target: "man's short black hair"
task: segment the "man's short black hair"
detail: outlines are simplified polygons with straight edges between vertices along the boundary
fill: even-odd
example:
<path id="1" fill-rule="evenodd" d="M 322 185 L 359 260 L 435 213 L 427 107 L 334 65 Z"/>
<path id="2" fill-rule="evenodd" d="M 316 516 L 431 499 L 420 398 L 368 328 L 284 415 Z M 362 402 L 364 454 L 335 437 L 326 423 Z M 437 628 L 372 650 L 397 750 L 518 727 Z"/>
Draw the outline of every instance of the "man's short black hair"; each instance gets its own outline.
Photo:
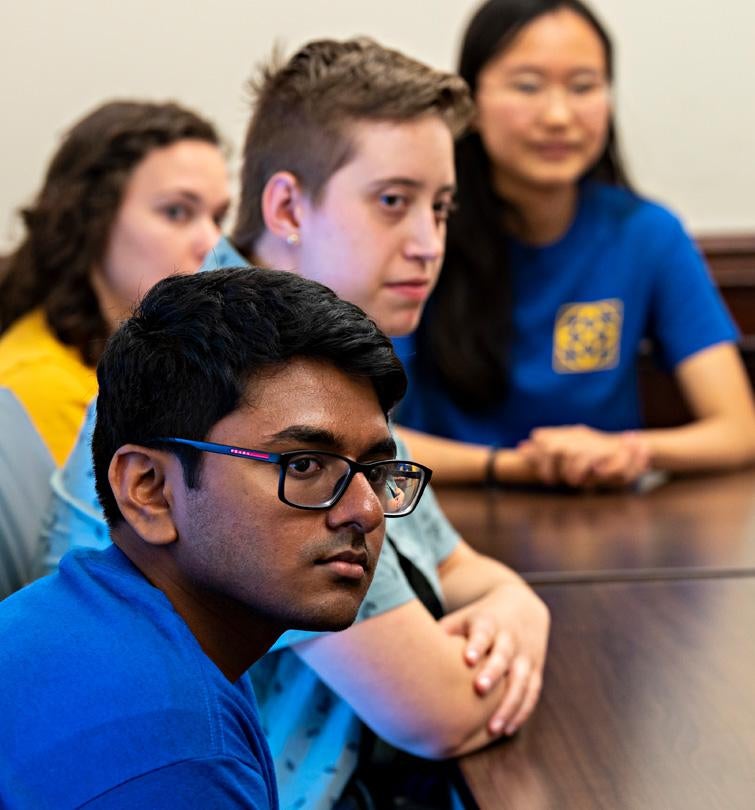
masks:
<path id="1" fill-rule="evenodd" d="M 152 288 L 136 311 L 110 338 L 97 370 L 99 392 L 92 446 L 96 488 L 108 523 L 113 526 L 123 519 L 108 482 L 108 469 L 114 453 L 126 443 L 158 447 L 157 438 L 174 436 L 202 440 L 219 420 L 242 405 L 249 382 L 265 370 L 271 370 L 295 358 L 314 358 L 326 361 L 347 374 L 370 379 L 385 415 L 404 395 L 407 378 L 389 340 L 359 308 L 338 298 L 329 288 L 288 272 L 250 268 L 232 268 L 164 279 Z M 164 445 L 181 459 L 187 486 L 195 487 L 200 453 L 192 448 Z"/>

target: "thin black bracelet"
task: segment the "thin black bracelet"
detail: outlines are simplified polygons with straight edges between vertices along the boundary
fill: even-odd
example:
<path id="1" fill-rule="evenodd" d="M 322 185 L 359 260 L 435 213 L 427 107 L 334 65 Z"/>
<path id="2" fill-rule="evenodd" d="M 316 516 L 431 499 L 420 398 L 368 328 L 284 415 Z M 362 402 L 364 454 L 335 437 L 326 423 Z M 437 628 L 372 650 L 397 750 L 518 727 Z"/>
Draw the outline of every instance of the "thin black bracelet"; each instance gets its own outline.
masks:
<path id="1" fill-rule="evenodd" d="M 498 445 L 492 445 L 489 449 L 487 460 L 485 466 L 485 473 L 484 482 L 486 486 L 494 488 L 498 486 L 499 482 L 495 474 L 495 466 L 496 456 L 500 448 Z"/>

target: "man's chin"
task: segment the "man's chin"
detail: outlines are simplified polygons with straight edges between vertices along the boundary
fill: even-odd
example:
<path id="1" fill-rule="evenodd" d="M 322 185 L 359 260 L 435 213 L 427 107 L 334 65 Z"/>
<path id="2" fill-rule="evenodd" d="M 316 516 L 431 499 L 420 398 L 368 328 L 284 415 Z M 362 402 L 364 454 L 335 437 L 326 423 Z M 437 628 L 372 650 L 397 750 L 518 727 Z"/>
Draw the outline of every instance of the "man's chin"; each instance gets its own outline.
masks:
<path id="1" fill-rule="evenodd" d="M 314 631 L 338 631 L 346 629 L 354 623 L 365 594 L 360 590 L 332 595 L 305 615 L 300 617 L 301 621 L 298 625 L 299 628 Z"/>
<path id="2" fill-rule="evenodd" d="M 305 623 L 298 624 L 297 628 L 303 630 L 319 632 L 335 632 L 345 630 L 353 624 L 358 611 L 355 610 L 350 612 L 348 616 L 344 615 L 334 616 L 323 616 L 313 617 Z"/>

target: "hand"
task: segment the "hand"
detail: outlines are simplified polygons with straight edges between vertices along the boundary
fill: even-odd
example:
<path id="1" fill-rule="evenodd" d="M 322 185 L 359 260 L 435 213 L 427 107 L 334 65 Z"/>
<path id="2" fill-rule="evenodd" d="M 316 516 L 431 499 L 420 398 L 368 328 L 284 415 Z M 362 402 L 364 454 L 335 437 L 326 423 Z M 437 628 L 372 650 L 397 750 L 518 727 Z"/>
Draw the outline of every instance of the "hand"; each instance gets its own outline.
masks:
<path id="1" fill-rule="evenodd" d="M 526 720 L 533 710 L 540 695 L 550 620 L 546 606 L 529 587 L 520 582 L 510 582 L 500 586 L 482 598 L 444 617 L 439 622 L 448 634 L 463 636 L 467 641 L 464 650 L 464 660 L 470 668 L 478 668 L 474 680 L 474 687 L 479 695 L 487 694 L 504 678 L 508 679 L 501 701 L 487 722 L 491 735 L 513 734 Z"/>
<path id="2" fill-rule="evenodd" d="M 611 433 L 600 431 L 581 425 L 560 427 L 539 428 L 533 431 L 528 439 L 518 445 L 518 450 L 528 462 L 539 480 L 548 485 L 563 483 L 576 487 L 622 487 L 634 482 L 650 468 L 650 450 L 640 434 L 635 432 Z"/>
<path id="3" fill-rule="evenodd" d="M 400 510 L 405 500 L 405 493 L 404 489 L 397 485 L 395 486 L 389 485 L 388 489 L 390 497 L 388 500 L 385 508 L 387 512 L 396 512 Z"/>

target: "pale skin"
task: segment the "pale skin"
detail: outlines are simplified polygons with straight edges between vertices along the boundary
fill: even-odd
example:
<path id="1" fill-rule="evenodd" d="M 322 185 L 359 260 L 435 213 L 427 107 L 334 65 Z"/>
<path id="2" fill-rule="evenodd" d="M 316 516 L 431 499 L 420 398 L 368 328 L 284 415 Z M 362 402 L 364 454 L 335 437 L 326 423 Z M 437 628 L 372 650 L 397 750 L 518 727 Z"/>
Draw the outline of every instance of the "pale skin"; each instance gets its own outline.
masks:
<path id="1" fill-rule="evenodd" d="M 576 13 L 565 8 L 534 19 L 499 56 L 493 57 L 479 73 L 477 125 L 493 166 L 492 183 L 517 212 L 504 226 L 520 239 L 536 246 L 551 243 L 567 232 L 576 210 L 578 181 L 599 156 L 605 142 L 611 107 L 603 45 L 592 27 Z M 692 422 L 679 428 L 611 433 L 580 425 L 537 427 L 520 446 L 497 450 L 489 468 L 491 448 L 447 439 L 406 429 L 398 431 L 415 456 L 434 469 L 434 484 L 483 482 L 491 471 L 496 481 L 596 488 L 633 485 L 650 467 L 674 473 L 723 470 L 752 463 L 755 458 L 755 407 L 744 367 L 734 344 L 722 343 L 704 349 L 682 360 L 672 371 L 692 415 Z"/>
<path id="2" fill-rule="evenodd" d="M 185 139 L 152 150 L 135 166 L 123 190 L 123 197 L 108 237 L 108 243 L 102 260 L 91 270 L 91 282 L 104 317 L 112 330 L 129 315 L 134 305 L 160 279 L 175 273 L 191 274 L 197 271 L 207 253 L 219 239 L 221 225 L 230 205 L 227 170 L 221 150 L 213 144 L 194 139 Z"/>
<path id="3" fill-rule="evenodd" d="M 509 569 L 479 554 L 462 541 L 438 568 L 448 615 L 439 623 L 416 599 L 335 634 L 296 646 L 295 650 L 376 732 L 397 746 L 431 758 L 463 754 L 518 729 L 534 709 L 540 692 L 549 626 L 548 609 L 529 587 Z M 428 295 L 437 278 L 443 251 L 446 216 L 454 186 L 452 140 L 446 125 L 433 115 L 410 122 L 356 125 L 357 149 L 352 161 L 331 177 L 317 205 L 291 172 L 279 171 L 267 182 L 261 199 L 266 231 L 255 246 L 254 261 L 268 266 L 288 268 L 327 284 L 343 297 L 362 307 L 388 335 L 406 334 L 415 328 L 426 296 L 416 291 L 426 285 Z M 318 230 L 334 234 L 330 240 L 321 239 Z"/>

